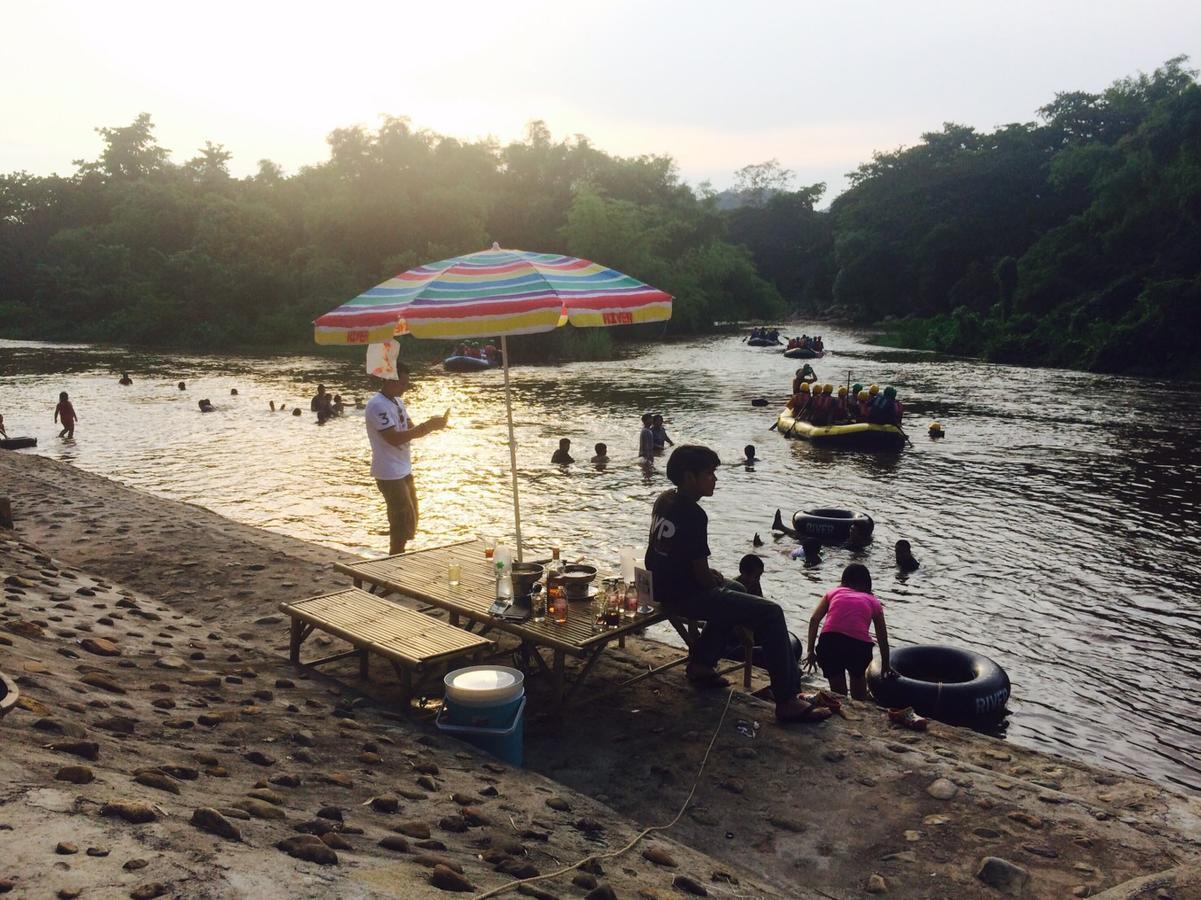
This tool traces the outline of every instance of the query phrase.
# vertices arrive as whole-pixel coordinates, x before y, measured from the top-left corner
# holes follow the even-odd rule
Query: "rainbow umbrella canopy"
[[[634,278],[587,260],[563,255],[503,249],[494,243],[491,249],[420,266],[397,275],[315,320],[315,339],[318,344],[379,344],[397,335],[452,340],[500,336],[503,361],[516,536],[519,560],[522,551],[515,442],[512,415],[506,336],[547,332],[567,323],[580,328],[661,322],[671,317],[672,297]]]

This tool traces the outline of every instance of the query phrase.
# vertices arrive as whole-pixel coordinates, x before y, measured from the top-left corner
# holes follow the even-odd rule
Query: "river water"
[[[648,474],[635,463],[641,411],[662,411],[672,440],[712,445],[723,458],[715,496],[707,501],[714,566],[731,575],[757,532],[766,541],[764,586],[802,636],[809,611],[849,561],[863,560],[873,572],[894,644],[938,642],[979,649],[1005,666],[1014,684],[1008,740],[1146,775],[1188,791],[1201,791],[1201,481],[1197,453],[1201,420],[1177,413],[1194,407],[1198,386],[1054,370],[1016,368],[879,348],[858,333],[826,328],[828,356],[815,365],[822,380],[895,383],[906,405],[913,445],[897,455],[822,450],[769,431],[796,364],[728,336],[632,347],[621,361],[514,367],[512,377],[525,539],[535,549],[559,541],[566,552],[615,569],[620,546],[644,547],[651,501],[668,486],[660,465]],[[158,495],[200,504],[234,519],[359,554],[380,554],[388,549],[383,504],[368,473],[369,455],[361,411],[316,427],[307,402],[319,380],[346,396],[370,396],[361,363],[315,357],[204,357],[0,341],[0,407],[9,435],[34,434],[39,452]],[[512,513],[501,372],[451,376],[432,369],[418,373],[406,399],[417,421],[450,407],[452,428],[417,442],[413,454],[423,517],[416,547],[484,534],[512,541]],[[868,512],[876,521],[874,541],[863,554],[832,548],[813,570],[787,558],[794,542],[770,536],[772,513],[833,505]],[[74,442],[58,440],[51,416],[60,390],[68,391],[80,417]],[[892,566],[893,541],[909,539],[923,567],[908,577]],[[566,436],[579,463],[565,469],[548,463],[560,437]],[[586,463],[597,440],[607,442],[612,462],[602,471]],[[755,444],[762,460],[751,471],[736,463],[745,444]],[[924,432],[933,418],[944,423],[948,437],[935,443]],[[300,417],[268,410],[268,400],[305,409]],[[196,403],[206,396],[218,411],[200,415]],[[135,380],[130,388],[115,384],[122,368]],[[766,409],[750,405],[757,396],[772,400]]]

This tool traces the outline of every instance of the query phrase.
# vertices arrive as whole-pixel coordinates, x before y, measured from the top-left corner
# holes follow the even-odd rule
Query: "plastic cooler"
[[[499,666],[474,666],[449,672],[444,680],[446,691],[443,707],[435,723],[441,732],[465,741],[511,764],[521,765],[523,760],[525,698],[522,672]]]

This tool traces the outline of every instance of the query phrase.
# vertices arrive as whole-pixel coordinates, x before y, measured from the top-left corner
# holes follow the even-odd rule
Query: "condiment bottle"
[[[495,564],[496,572],[496,592],[495,596],[498,601],[510,602],[513,597],[513,584],[510,570],[504,561],[498,559]]]

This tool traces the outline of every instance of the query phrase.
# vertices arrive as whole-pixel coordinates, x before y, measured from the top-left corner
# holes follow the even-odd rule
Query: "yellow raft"
[[[852,423],[820,427],[806,421],[795,419],[789,409],[785,408],[777,418],[777,430],[784,436],[806,440],[821,446],[827,446],[898,450],[903,448],[906,438],[902,430],[896,426],[865,423]]]

